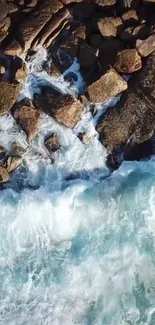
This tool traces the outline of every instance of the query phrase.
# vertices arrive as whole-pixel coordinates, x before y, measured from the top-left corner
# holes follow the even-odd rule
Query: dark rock
[[[120,6],[126,9],[127,8],[135,9],[139,6],[140,2],[140,0],[120,0]]]
[[[94,65],[97,61],[96,50],[95,50],[84,41],[81,41],[80,44],[78,56],[78,59],[81,66],[90,66]]]
[[[92,47],[100,47],[101,43],[102,43],[103,39],[101,35],[102,34],[97,33],[93,33],[92,35],[91,33],[90,39],[90,43]]]
[[[56,152],[59,148],[60,150],[60,146],[57,135],[55,134],[53,134],[45,140],[44,143],[45,146],[50,153],[52,152]]]
[[[71,128],[73,128],[77,123],[80,119],[83,108],[82,104],[77,100],[75,99],[70,95],[63,94],[54,88],[50,87],[43,86],[42,88],[41,86],[41,93],[39,94],[35,94],[34,97],[34,105],[37,109],[41,110],[52,117],[58,122],[66,127]]]
[[[122,19],[125,27],[128,28],[126,27],[131,27],[137,25],[138,20],[138,16],[136,11],[134,10],[130,10],[126,12],[122,15]]]
[[[121,40],[125,42],[130,43],[135,45],[137,39],[146,39],[144,38],[148,37],[149,33],[150,33],[150,29],[144,24],[140,25],[139,25],[135,27],[129,27],[124,30],[120,35]]]
[[[90,18],[88,17],[92,16],[93,12],[95,8],[95,4],[91,1],[87,0],[84,1],[76,4],[75,5],[72,10],[72,12],[73,16],[77,18],[77,19]]]
[[[0,2],[0,23],[3,22],[3,21],[6,17],[8,13],[8,6],[6,2],[7,1],[4,1]]]
[[[130,161],[137,160],[137,161],[145,159],[152,156],[154,153],[154,145],[152,139],[148,140],[143,142],[143,143],[131,145],[130,144],[128,145],[127,146],[124,151],[124,159],[128,161]]]
[[[124,45],[122,41],[115,39],[111,39],[113,40],[107,40],[101,43],[100,47],[99,56],[99,61],[100,65],[105,72],[108,69],[109,65],[113,65],[115,63],[117,55],[118,52],[124,49]]]

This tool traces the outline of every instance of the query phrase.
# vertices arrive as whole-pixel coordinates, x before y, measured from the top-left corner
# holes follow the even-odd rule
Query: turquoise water
[[[10,189],[4,190],[1,195],[0,239],[1,243],[0,262],[0,323],[15,325],[32,324],[37,325],[44,324],[48,325],[53,324],[114,325],[132,325],[155,324],[155,193],[155,161],[136,163],[124,163],[120,169],[108,178],[99,181],[94,185],[92,180],[74,180],[63,190],[53,192],[49,191],[46,185],[42,186],[36,191],[25,189],[18,193]],[[49,178],[49,182],[53,180]]]

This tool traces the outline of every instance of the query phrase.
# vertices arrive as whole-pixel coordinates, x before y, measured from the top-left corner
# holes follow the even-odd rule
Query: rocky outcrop
[[[45,138],[44,144],[47,149],[50,153],[55,152],[59,149],[60,149],[60,146],[57,135],[56,134],[52,134],[51,136],[46,139]]]
[[[101,76],[101,78],[89,86],[87,90],[89,98],[92,102],[98,103],[102,103],[107,100],[117,95],[123,91],[125,91],[127,88],[127,82],[112,68],[110,68],[106,73]]]
[[[17,82],[14,82],[12,83],[5,79],[1,78],[0,79],[0,115],[3,115],[9,112],[11,108],[14,104],[19,96],[20,86]]]
[[[83,110],[83,106],[78,100],[74,99],[71,95],[65,94],[60,93],[57,89],[50,87],[43,86],[41,89],[41,93],[39,94],[35,94],[34,97],[34,106],[38,109],[49,115],[55,119],[58,122],[66,127],[71,128],[73,128],[77,123],[80,120],[81,114]]]
[[[126,145],[127,142],[132,144],[134,143],[138,144],[146,141],[151,138],[154,132],[155,126],[155,82],[155,54],[152,54],[147,60],[145,65],[143,69],[132,79],[130,85],[130,89],[125,92],[120,101],[112,111],[108,112],[103,115],[98,123],[96,128],[99,133],[101,142],[103,142],[105,146],[111,150],[116,150],[122,146]]]
[[[32,141],[38,134],[39,130],[39,126],[40,112],[34,108],[29,100],[30,99],[23,99],[22,101],[16,104],[12,112],[13,116],[16,121],[26,134],[27,136],[28,142]]]
[[[115,69],[120,73],[132,73],[139,70],[142,66],[142,62],[141,58],[136,50],[137,49],[129,49],[121,51],[120,51],[117,56],[116,61],[114,65]]]

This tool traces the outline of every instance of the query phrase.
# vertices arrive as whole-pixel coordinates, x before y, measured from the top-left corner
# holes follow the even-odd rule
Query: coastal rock
[[[13,157],[9,156],[7,159],[6,163],[5,164],[5,168],[7,169],[8,173],[12,172],[13,171],[19,167],[22,163],[22,158],[18,157]]]
[[[0,115],[3,115],[9,112],[9,111],[16,101],[19,95],[20,87],[21,86],[17,83],[10,83],[8,80],[4,79],[1,76],[0,81]]]
[[[79,3],[75,4],[75,5],[72,10],[72,12],[73,16],[77,18],[78,19],[88,18],[92,15],[95,8],[95,6],[94,2],[91,2],[86,0],[84,1],[83,1]]]
[[[82,2],[84,0],[61,0],[64,5],[68,5],[69,4],[78,2]]]
[[[127,88],[127,82],[112,68],[110,68],[106,73],[101,76],[101,78],[88,87],[87,91],[88,91],[89,98],[92,102],[97,103],[101,103],[117,95],[123,91],[125,91]]]
[[[35,94],[34,97],[34,105],[36,108],[41,110],[52,117],[58,122],[64,126],[69,128],[73,128],[77,123],[80,120],[81,114],[83,110],[83,106],[78,100],[74,99],[71,95],[65,94],[60,93],[57,89],[50,87],[43,86],[42,88],[41,86],[41,93],[39,94]]]
[[[136,50],[137,49],[126,49],[128,50],[124,50],[118,53],[116,61],[114,65],[115,69],[120,73],[132,73],[142,68],[142,62],[141,58]]]
[[[148,27],[144,24],[133,27],[129,27],[125,29],[125,30],[121,32],[120,37],[122,41],[130,43],[135,45],[136,40],[140,39],[144,39],[149,36],[150,31],[149,27]]]
[[[26,134],[29,142],[33,140],[38,134],[39,130],[39,126],[40,112],[34,108],[29,100],[30,99],[23,99],[22,101],[16,104],[12,113],[14,118],[16,121]]]
[[[8,6],[5,0],[4,2],[0,2],[0,23],[5,19],[8,13]]]
[[[116,4],[117,0],[93,0],[97,5],[105,7],[112,6]]]
[[[135,25],[136,23],[137,25],[138,17],[137,12],[134,10],[130,10],[126,12],[122,15],[123,24],[124,22],[125,27],[130,27]]]
[[[0,184],[3,183],[7,182],[9,179],[9,175],[7,169],[1,166],[0,167]]]
[[[99,121],[96,128],[100,135],[100,140],[108,149],[112,150],[116,150],[127,144],[127,142],[133,145],[134,143],[139,144],[144,142],[151,138],[154,132],[155,128],[155,67],[155,54],[153,53],[146,61],[143,68],[136,74],[129,83],[129,89],[123,94],[121,99],[113,110],[104,114]]]
[[[55,134],[53,134],[45,140],[44,143],[45,146],[50,153],[53,152],[58,151],[56,150],[60,149],[60,146],[57,135]]]
[[[85,40],[86,36],[86,27],[84,25],[80,25],[82,26],[79,26],[75,29],[74,29],[73,33],[77,39],[78,38]]]
[[[99,48],[100,49],[99,54],[99,63],[103,70],[105,71],[108,69],[109,65],[111,65],[113,66],[116,60],[117,54],[120,51],[124,49],[124,45],[123,42],[117,39],[109,39],[111,40],[107,40],[103,42],[102,42]]]
[[[90,66],[95,64],[97,60],[96,51],[84,41],[83,40],[80,44],[79,48],[78,59],[81,66]]]
[[[142,57],[145,57],[151,54],[155,49],[155,34],[152,34],[151,36],[144,40],[142,40],[138,39],[136,43],[136,46],[137,50]]]
[[[120,28],[121,28],[123,24],[121,18],[119,17],[109,17],[101,19],[100,20],[98,23],[98,27],[102,35],[102,36],[107,37],[116,37],[116,35],[120,32]]]
[[[15,39],[14,38],[10,44],[9,44],[5,50],[5,54],[14,55],[12,56],[16,55],[19,56],[22,52],[26,52],[30,48],[32,43],[46,23],[51,19],[52,15],[59,11],[63,6],[61,2],[58,1],[60,0],[46,0],[41,2],[39,7],[34,11],[31,12],[28,19],[23,20],[19,26],[20,34],[20,45],[19,42]]]

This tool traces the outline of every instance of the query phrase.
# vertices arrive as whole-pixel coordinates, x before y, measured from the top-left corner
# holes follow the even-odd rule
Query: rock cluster
[[[46,113],[66,128],[74,128],[80,119],[85,105],[89,101],[96,103],[102,103],[123,92],[122,97],[116,107],[102,115],[96,126],[100,141],[106,146],[110,153],[107,161],[111,167],[119,166],[119,153],[123,154],[125,159],[131,159],[135,157],[141,157],[141,155],[135,155],[139,148],[147,153],[146,147],[150,147],[150,140],[154,136],[155,122],[155,86],[155,0],[149,0],[22,0],[0,0],[0,115],[11,113],[19,127],[26,133],[28,143],[34,140],[39,132],[41,114]],[[16,104],[20,90],[20,83],[27,75],[26,67],[20,57],[24,55],[26,59],[33,53],[37,51],[39,45],[47,48],[48,58],[52,64],[48,74],[57,77],[70,67],[76,57],[80,65],[80,70],[85,82],[85,88],[77,99],[70,95],[63,94],[53,87],[45,86],[40,87],[40,93],[35,93],[32,101],[26,98]],[[4,155],[5,159],[0,160],[0,183],[7,181],[10,173],[21,164],[21,157],[7,153],[4,148],[0,153]],[[57,135],[52,134],[44,143],[49,153],[57,151],[60,147]],[[89,142],[86,134],[80,134],[79,138],[84,144]],[[65,79],[71,81],[77,78],[73,73],[67,73]],[[133,74],[132,79],[127,83],[124,74]]]

